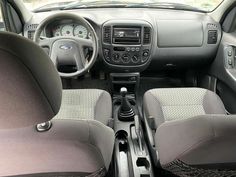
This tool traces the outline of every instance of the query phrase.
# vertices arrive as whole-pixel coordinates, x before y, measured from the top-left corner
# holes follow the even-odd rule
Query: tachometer
[[[82,38],[87,38],[88,34],[87,28],[81,25],[79,25],[75,27],[74,30],[74,36],[76,36]]]
[[[62,27],[61,32],[62,36],[73,36],[73,26],[71,25],[66,25]]]

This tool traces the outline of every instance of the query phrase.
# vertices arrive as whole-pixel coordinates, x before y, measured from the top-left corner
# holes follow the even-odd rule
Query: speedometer
[[[88,34],[87,28],[81,25],[79,25],[75,27],[74,30],[74,36],[76,36],[82,38],[87,38]]]
[[[62,27],[61,32],[62,36],[73,36],[73,26],[69,25],[66,25]]]

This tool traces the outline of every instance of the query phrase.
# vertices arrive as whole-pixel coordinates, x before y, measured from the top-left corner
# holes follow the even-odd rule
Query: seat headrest
[[[34,125],[48,121],[54,117],[58,112],[61,106],[62,88],[61,80],[55,67],[46,53],[35,43],[19,35],[6,32],[0,32],[0,129],[17,128]]]

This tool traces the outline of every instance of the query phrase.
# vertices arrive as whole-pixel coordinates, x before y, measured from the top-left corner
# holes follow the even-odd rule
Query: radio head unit
[[[141,28],[139,27],[114,27],[113,30],[112,42],[115,44],[141,44]]]

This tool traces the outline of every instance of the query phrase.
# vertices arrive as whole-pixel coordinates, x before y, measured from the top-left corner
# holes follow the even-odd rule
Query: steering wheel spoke
[[[75,38],[75,39],[81,47],[89,47],[93,48],[94,46],[93,41],[90,39],[79,38]]]
[[[47,47],[48,47],[50,50],[53,43],[54,39],[53,41],[53,38],[41,37],[40,38],[38,44],[38,45],[42,47],[42,48]]]
[[[78,47],[80,54],[80,58],[81,62],[85,68],[85,65],[86,67],[87,62],[85,54],[85,50],[83,46],[79,46],[79,49]]]
[[[82,57],[79,58],[81,59],[77,59],[76,62],[76,66],[78,71],[84,69],[85,67],[85,65],[83,61],[82,62]]]

